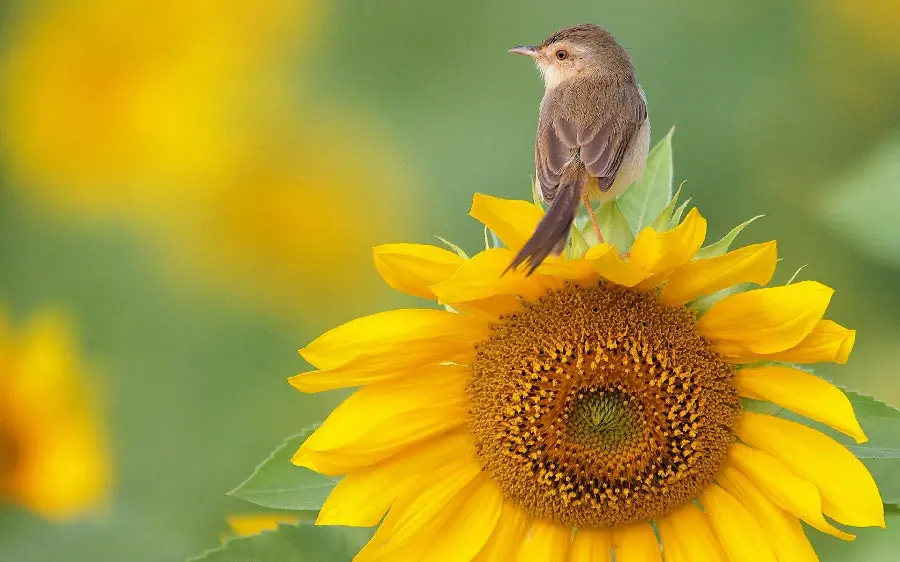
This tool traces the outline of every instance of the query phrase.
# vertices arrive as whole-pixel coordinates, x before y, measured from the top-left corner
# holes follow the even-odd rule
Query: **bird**
[[[508,52],[531,57],[542,75],[545,89],[540,105],[535,145],[536,182],[538,194],[549,207],[533,234],[517,254],[507,270],[515,270],[524,264],[529,275],[550,255],[562,253],[580,203],[585,203],[594,230],[599,241],[604,241],[592,205],[614,199],[633,183],[642,179],[649,151],[650,125],[645,93],[638,82],[630,56],[607,29],[593,24],[580,24],[559,30],[537,45],[522,45],[512,48]]]

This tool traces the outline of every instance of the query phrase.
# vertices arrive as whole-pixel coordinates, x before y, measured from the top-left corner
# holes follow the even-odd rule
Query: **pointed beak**
[[[534,46],[526,45],[522,45],[509,49],[508,53],[512,53],[524,55],[532,57],[536,56],[537,50]]]

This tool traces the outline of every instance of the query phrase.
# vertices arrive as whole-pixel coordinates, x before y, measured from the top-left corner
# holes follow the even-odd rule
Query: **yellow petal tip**
[[[308,468],[315,470],[313,466],[310,466],[313,464],[309,454],[307,450],[302,446],[294,453],[291,459],[291,463],[297,466]]]
[[[337,520],[339,516],[339,510],[333,508],[325,510],[321,510],[314,524],[321,526],[325,526],[339,524]]]
[[[845,338],[841,345],[838,353],[835,362],[839,364],[846,364],[849,359],[851,353],[855,343],[856,334],[856,330],[848,330]]]
[[[304,378],[305,373],[301,373],[287,378],[288,383],[294,388],[302,392],[306,393],[314,391],[314,389],[307,385]]]

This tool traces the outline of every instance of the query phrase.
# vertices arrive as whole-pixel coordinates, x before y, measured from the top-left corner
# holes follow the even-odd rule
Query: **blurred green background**
[[[0,299],[13,319],[27,318],[37,308],[56,307],[71,318],[93,385],[100,388],[114,464],[114,491],[101,513],[67,524],[51,524],[15,507],[0,508],[0,560],[177,561],[217,545],[228,514],[254,511],[251,506],[224,496],[288,435],[321,418],[344,394],[301,396],[284,379],[307,368],[294,351],[324,330],[356,316],[414,302],[383,287],[371,267],[370,246],[386,241],[432,242],[435,233],[475,251],[483,236],[467,213],[473,192],[528,199],[540,79],[527,61],[505,53],[510,46],[538,41],[559,27],[589,21],[607,26],[630,51],[649,101],[654,142],[675,124],[676,178],[709,220],[711,240],[758,213],[768,216],[741,236],[745,243],[777,237],[782,260],[775,281],[784,282],[803,264],[802,278],[821,280],[837,289],[829,317],[860,332],[849,365],[824,371],[824,376],[900,405],[900,269],[900,4],[895,0],[784,0],[762,3],[692,0],[666,5],[648,0],[531,2],[492,0],[446,2],[291,0],[246,3],[233,0],[27,2],[0,0]],[[823,560],[895,560],[900,535],[865,530],[853,545],[816,537]]]

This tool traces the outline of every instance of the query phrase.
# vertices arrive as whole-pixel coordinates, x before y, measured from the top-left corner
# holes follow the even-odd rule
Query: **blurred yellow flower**
[[[304,45],[319,22],[318,6],[310,0],[263,0],[251,3],[232,0],[125,0],[111,3],[103,0],[60,1],[22,8],[9,32],[0,60],[0,143],[17,185],[63,211],[140,211],[149,206],[190,198],[200,183],[232,157],[234,147],[229,139],[239,138],[239,130],[250,99],[272,84],[265,76],[279,59],[274,54]]]
[[[207,287],[210,279],[278,310],[292,310],[319,303],[322,298],[339,297],[348,310],[371,295],[363,288],[378,283],[375,274],[359,274],[370,269],[372,246],[379,240],[393,237],[416,221],[411,217],[415,202],[407,188],[415,171],[404,167],[380,123],[344,108],[304,119],[302,123],[285,123],[258,132],[255,144],[240,152],[224,175],[224,185],[207,191],[208,198],[203,205],[172,224],[167,256],[174,260],[168,269],[177,273],[180,282],[186,269]]]
[[[824,0],[829,11],[859,37],[869,47],[892,58],[900,54],[900,3],[896,0],[865,0],[854,2],[849,2],[845,0]]]
[[[0,325],[0,501],[11,501],[50,519],[70,518],[98,505],[106,496],[110,482],[110,462],[95,408],[82,379],[83,372],[64,322],[56,316],[41,316],[33,319],[22,333],[12,334],[5,325]]]
[[[119,3],[83,0],[53,3],[20,15],[0,61],[0,149],[13,176],[12,185],[59,212],[96,217],[120,216],[148,233],[164,236],[165,256],[179,283],[189,278],[221,286],[281,311],[286,301],[302,307],[303,288],[335,296],[361,284],[357,272],[370,262],[369,246],[393,234],[400,223],[409,226],[406,188],[411,182],[382,125],[351,107],[335,107],[300,95],[294,84],[298,68],[289,61],[292,50],[306,57],[315,49],[314,35],[321,18],[321,3],[310,0],[265,0],[249,3],[232,0],[127,0]]]

